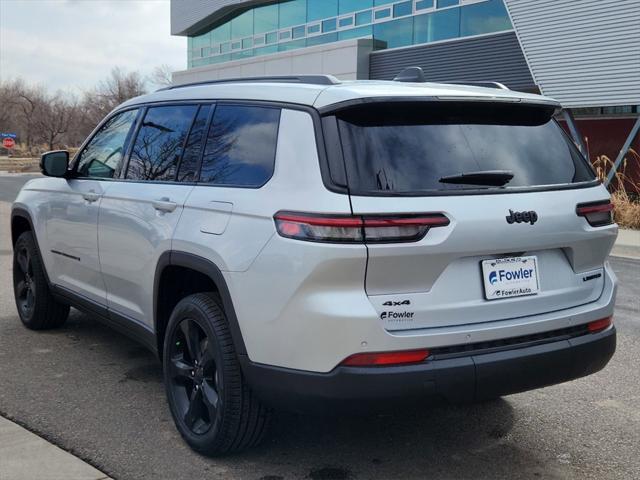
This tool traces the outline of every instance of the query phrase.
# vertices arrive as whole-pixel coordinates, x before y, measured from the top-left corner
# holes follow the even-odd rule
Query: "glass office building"
[[[191,68],[227,62],[356,38],[374,38],[382,48],[388,49],[411,46],[513,30],[506,8],[501,0],[283,0],[247,9],[205,29],[204,33],[188,36],[188,67]]]

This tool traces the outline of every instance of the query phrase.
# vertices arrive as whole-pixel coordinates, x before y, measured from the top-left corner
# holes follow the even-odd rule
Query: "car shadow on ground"
[[[232,470],[240,465],[244,468],[255,466],[255,479],[273,480],[289,478],[309,478],[313,480],[333,480],[358,478],[419,478],[428,471],[441,476],[465,476],[476,470],[484,475],[507,476],[513,468],[531,468],[531,474],[550,476],[535,453],[515,448],[507,439],[515,422],[515,412],[508,400],[498,400],[470,405],[426,405],[421,409],[399,409],[393,413],[374,415],[333,414],[321,416],[298,415],[279,411],[274,412],[271,430],[261,446],[245,452],[215,459],[209,459],[189,451],[198,461],[210,465],[223,465]],[[167,408],[163,401],[162,368],[155,356],[134,342],[83,314],[74,311],[69,322],[62,329],[46,333],[76,344],[77,348],[104,352],[110,361],[101,365],[113,368],[111,375],[118,372],[119,384],[143,385],[153,401],[163,404],[153,408],[163,412],[161,421],[171,423]],[[143,422],[135,429],[153,431],[155,425]],[[301,470],[300,474],[291,477],[287,472]],[[173,441],[181,443],[176,431]],[[126,413],[127,400],[123,400],[123,409]]]

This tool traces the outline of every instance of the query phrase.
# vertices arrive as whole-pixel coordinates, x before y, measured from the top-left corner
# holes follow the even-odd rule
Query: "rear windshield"
[[[408,104],[374,104],[342,112],[337,115],[338,129],[342,144],[349,187],[353,194],[427,194],[431,192],[449,192],[484,189],[502,189],[573,184],[595,180],[593,171],[558,124],[552,119],[553,109],[520,105],[478,104],[457,104],[438,102],[424,102]],[[473,184],[466,180],[458,182],[446,181],[452,177],[495,171],[505,172],[513,177],[502,185]]]

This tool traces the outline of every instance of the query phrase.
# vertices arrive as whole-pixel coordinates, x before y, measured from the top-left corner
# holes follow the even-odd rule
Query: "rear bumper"
[[[477,401],[520,392],[564,382],[594,373],[602,369],[614,354],[616,345],[616,330],[613,326],[603,332],[509,349],[454,357],[429,360],[421,364],[389,367],[338,367],[326,374],[280,368],[252,363],[245,355],[241,358],[244,373],[249,384],[264,401],[276,407],[302,412],[314,412],[331,411],[337,407],[370,410],[396,409],[399,404],[441,400],[457,403]]]

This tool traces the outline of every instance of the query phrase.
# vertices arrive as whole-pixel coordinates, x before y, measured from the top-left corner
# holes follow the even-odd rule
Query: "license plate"
[[[522,296],[535,295],[539,292],[539,288],[537,266],[537,259],[534,255],[525,257],[515,257],[494,259],[482,261],[482,269],[485,293],[486,300],[494,300]]]

